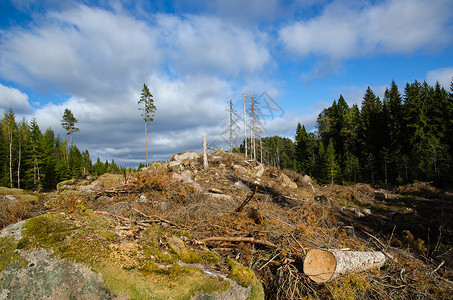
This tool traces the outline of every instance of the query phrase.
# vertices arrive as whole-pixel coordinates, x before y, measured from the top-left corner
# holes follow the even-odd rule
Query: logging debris
[[[361,183],[353,186],[318,185],[307,176],[261,164],[253,160],[246,161],[242,155],[219,151],[208,155],[209,167],[204,170],[202,157],[196,153],[181,153],[168,163],[154,163],[137,173],[123,175],[107,174],[81,182],[65,185],[57,192],[39,195],[39,204],[29,206],[28,216],[41,212],[93,213],[107,215],[122,221],[125,229],[145,228],[151,226],[171,226],[178,232],[186,232],[224,258],[232,258],[254,270],[262,283],[268,299],[329,298],[391,299],[418,298],[449,298],[453,292],[452,252],[453,246],[453,192],[436,190],[425,182],[392,189],[376,188]],[[338,276],[331,275],[323,284],[316,284],[304,271],[306,261],[313,249],[332,249],[328,251],[344,251],[345,247],[353,250],[345,252],[384,252],[387,258],[384,267]],[[385,192],[386,199],[376,199],[376,190]],[[288,179],[296,184],[284,183],[278,178]],[[393,218],[387,217],[391,211],[396,213]],[[132,240],[135,235],[125,235]],[[343,228],[351,229],[352,234]],[[364,215],[359,217],[356,211]]]

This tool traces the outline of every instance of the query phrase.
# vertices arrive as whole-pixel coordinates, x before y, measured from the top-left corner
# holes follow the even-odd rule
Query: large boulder
[[[183,165],[184,167],[190,165],[191,161],[196,159],[200,156],[197,152],[191,151],[186,151],[173,155],[171,158],[169,162],[169,167],[174,167],[178,166]]]
[[[245,299],[249,297],[256,299],[263,299],[263,290],[253,271],[236,263],[224,261],[204,245],[185,232],[158,225],[151,225],[145,230],[136,226],[128,225],[108,216],[86,212],[82,214],[46,214],[8,226],[0,232],[0,299]],[[132,229],[135,235],[128,234]]]

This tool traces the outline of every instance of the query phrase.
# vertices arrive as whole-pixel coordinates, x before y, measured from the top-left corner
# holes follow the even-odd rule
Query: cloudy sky
[[[323,1],[319,0],[228,0],[120,1],[0,0],[0,114],[12,106],[17,117],[29,120],[35,117],[42,131],[50,127],[63,138],[67,138],[60,124],[65,107],[71,109],[78,121],[79,132],[74,135],[74,142],[81,150],[88,149],[92,159],[113,160],[122,165],[136,166],[145,160],[144,141],[144,126],[137,104],[143,84],[147,84],[154,97],[157,109],[154,121],[149,128],[148,145],[151,160],[165,160],[175,153],[186,150],[201,150],[202,135],[208,135],[208,145],[229,147],[222,136],[227,115],[227,102],[233,98],[239,111],[242,92],[262,94],[263,114],[267,116],[263,126],[263,135],[277,135],[293,137],[298,121],[312,131],[318,114],[342,94],[350,105],[360,103],[368,85],[381,97],[393,78],[403,92],[406,82],[423,81],[433,84],[438,81],[449,90],[453,72],[453,1],[449,0],[356,0]]]

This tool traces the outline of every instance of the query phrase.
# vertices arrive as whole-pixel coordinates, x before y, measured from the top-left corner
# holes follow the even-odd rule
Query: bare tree
[[[248,154],[247,139],[247,125],[246,116],[247,112],[246,107],[246,94],[244,89],[243,96],[243,103],[244,125],[244,135],[245,153],[246,158]]]
[[[250,126],[250,136],[251,134],[250,142],[251,146],[250,153],[252,159],[256,159],[256,132],[259,131],[259,126],[261,125],[261,121],[262,115],[260,107],[260,103],[256,95],[257,94],[251,93],[249,97],[249,104]]]

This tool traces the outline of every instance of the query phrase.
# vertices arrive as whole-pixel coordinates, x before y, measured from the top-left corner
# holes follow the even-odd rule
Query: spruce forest
[[[438,83],[432,86],[425,82],[407,83],[402,94],[393,80],[382,100],[368,86],[360,108],[357,104],[349,107],[342,95],[332,105],[321,112],[317,119],[317,132],[309,132],[299,123],[296,130],[294,140],[277,136],[263,138],[261,148],[257,142],[257,158],[268,164],[310,175],[320,183],[331,183],[344,184],[361,182],[375,184],[404,184],[416,181],[428,181],[437,186],[451,185],[453,179],[453,81],[448,92]],[[236,151],[244,152],[244,142]]]
[[[53,130],[49,128],[43,133],[40,129],[35,118],[28,122],[24,119],[17,122],[14,111],[11,107],[4,115],[0,122],[0,186],[30,190],[43,190],[47,191],[54,190],[58,182],[74,178],[81,178],[89,175],[101,175],[108,172],[124,172],[124,167],[118,167],[114,160],[102,162],[98,159],[93,165],[88,150],[81,152],[76,145],[70,146],[60,136],[56,136]]]

